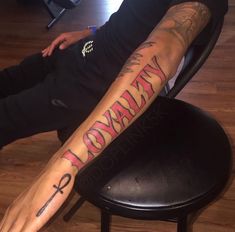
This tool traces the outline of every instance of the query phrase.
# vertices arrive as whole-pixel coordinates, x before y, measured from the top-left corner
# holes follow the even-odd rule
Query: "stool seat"
[[[208,115],[200,110],[200,109],[178,100],[159,97],[144,114],[132,125],[124,132],[96,159],[92,163],[79,173],[77,179],[76,188],[80,195],[98,207],[114,214],[126,217],[141,219],[167,219],[176,218],[199,209],[213,200],[223,189],[229,176],[231,167],[231,151],[229,142],[226,135],[220,125]]]

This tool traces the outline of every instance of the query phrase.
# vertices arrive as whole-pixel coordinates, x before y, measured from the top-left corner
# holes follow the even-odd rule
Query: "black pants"
[[[119,71],[120,67],[110,65],[108,61],[96,45],[93,42],[94,50],[85,56],[81,52],[84,45],[89,39],[81,41],[74,46],[62,51],[56,50],[51,57],[43,58],[40,53],[27,58],[18,65],[0,71],[0,147],[5,145],[19,138],[26,137],[37,133],[55,130],[59,130],[60,139],[64,142],[65,140],[88,115],[100,100],[116,76]]]

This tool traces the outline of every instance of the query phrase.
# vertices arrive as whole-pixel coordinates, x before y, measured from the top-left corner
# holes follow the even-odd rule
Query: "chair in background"
[[[222,128],[216,121],[196,107],[178,100],[173,99],[203,64],[215,45],[221,31],[223,19],[216,26],[207,44],[196,47],[192,46],[186,56],[186,63],[172,88],[168,86],[165,90],[166,97],[159,97],[139,119],[125,131],[98,157],[89,165],[78,174],[75,189],[81,197],[70,211],[63,217],[67,222],[81,205],[87,200],[101,209],[101,232],[110,232],[110,223],[112,214],[130,218],[149,220],[164,220],[177,222],[177,232],[188,232],[192,223],[191,216],[195,216],[199,210],[217,197],[224,188],[230,175],[231,163],[231,151],[228,139]]]
[[[81,1],[82,0],[43,0],[52,18],[52,21],[47,25],[47,29],[49,29],[63,16],[65,12],[69,9],[75,8]]]
[[[159,97],[143,115],[114,141],[112,145],[108,148],[91,164],[79,173],[76,184],[75,189],[82,197],[65,219],[68,220],[78,206],[85,200],[89,201],[101,209],[101,232],[110,232],[111,215],[117,215],[128,218],[148,220],[163,220],[177,222],[177,232],[189,232],[192,221],[202,207],[204,207],[218,196],[225,186],[230,174],[231,158],[231,151],[229,141],[223,130],[217,122],[198,108],[178,100]]]

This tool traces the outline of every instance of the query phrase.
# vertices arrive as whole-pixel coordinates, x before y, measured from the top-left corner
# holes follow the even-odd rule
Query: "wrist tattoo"
[[[58,187],[57,185],[53,185],[53,188],[57,189],[56,190],[49,199],[42,207],[37,213],[36,216],[39,217],[42,215],[45,210],[49,205],[54,198],[55,198],[58,193],[62,194],[65,192],[61,191],[70,183],[71,179],[71,174],[67,173],[64,175],[63,175],[59,182]]]

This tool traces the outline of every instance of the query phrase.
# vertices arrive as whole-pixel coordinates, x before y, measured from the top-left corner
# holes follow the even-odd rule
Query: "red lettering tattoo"
[[[114,121],[109,110],[108,110],[102,115],[107,119],[107,123],[109,124],[102,123],[104,122],[97,121],[93,124],[92,128],[95,128],[100,129],[110,134],[111,137],[114,138],[116,137],[118,133],[115,128],[114,125],[113,121]]]
[[[124,119],[126,118],[128,121],[129,123],[133,118],[134,117],[131,113],[130,110],[126,108],[118,101],[116,101],[111,107],[111,108],[114,113],[116,117],[116,120],[115,121],[119,123],[121,127],[121,129],[125,128]]]
[[[157,57],[155,55],[152,59],[154,66],[156,67],[152,69],[152,71],[149,70],[149,72],[151,72],[158,76],[161,80],[161,84],[164,84],[166,82],[167,78],[165,74],[159,65],[157,61]]]
[[[95,153],[101,152],[102,150],[105,146],[106,145],[104,137],[101,132],[96,129],[92,128],[86,132],[83,137],[83,140],[86,145],[88,149],[92,154]],[[94,138],[95,142],[89,137],[92,136]]]
[[[83,135],[83,141],[87,147],[88,151],[87,151],[90,156],[99,153],[104,149],[107,143],[105,136],[103,135],[104,131],[110,135],[112,140],[117,136],[119,132],[126,128],[128,124],[130,124],[134,117],[143,109],[146,104],[147,100],[150,100],[154,96],[155,92],[153,86],[151,82],[154,78],[159,78],[162,84],[167,80],[166,76],[161,69],[157,61],[157,57],[153,56],[151,64],[144,65],[144,68],[140,71],[136,77],[132,82],[130,86],[139,92],[134,95],[140,95],[136,97],[132,95],[130,91],[126,90],[121,94],[120,98],[116,100],[112,106],[103,114],[106,120],[105,122],[100,121],[96,121],[87,132]],[[128,107],[122,104],[124,99],[128,105]],[[137,102],[136,98],[140,99],[140,102]]]
[[[92,154],[88,153],[88,160],[87,158],[86,162],[84,162],[74,153],[70,150],[69,150],[65,152],[62,157],[63,158],[71,162],[72,166],[74,166],[79,170],[87,163],[95,157]]]
[[[140,85],[142,86],[144,90],[147,93],[149,100],[151,97],[154,93],[154,91],[153,91],[151,83],[146,80],[146,79],[142,77],[144,76],[140,76],[145,72],[143,71],[141,71],[141,72],[132,83],[131,85],[137,89],[139,92],[140,90]],[[146,103],[145,97],[144,97],[142,93],[141,96],[141,103],[139,107],[140,108],[142,109]]]
[[[120,96],[127,101],[129,105],[129,106],[135,113],[136,116],[137,112],[138,114],[141,109],[138,105],[136,101],[129,91],[127,90]]]

